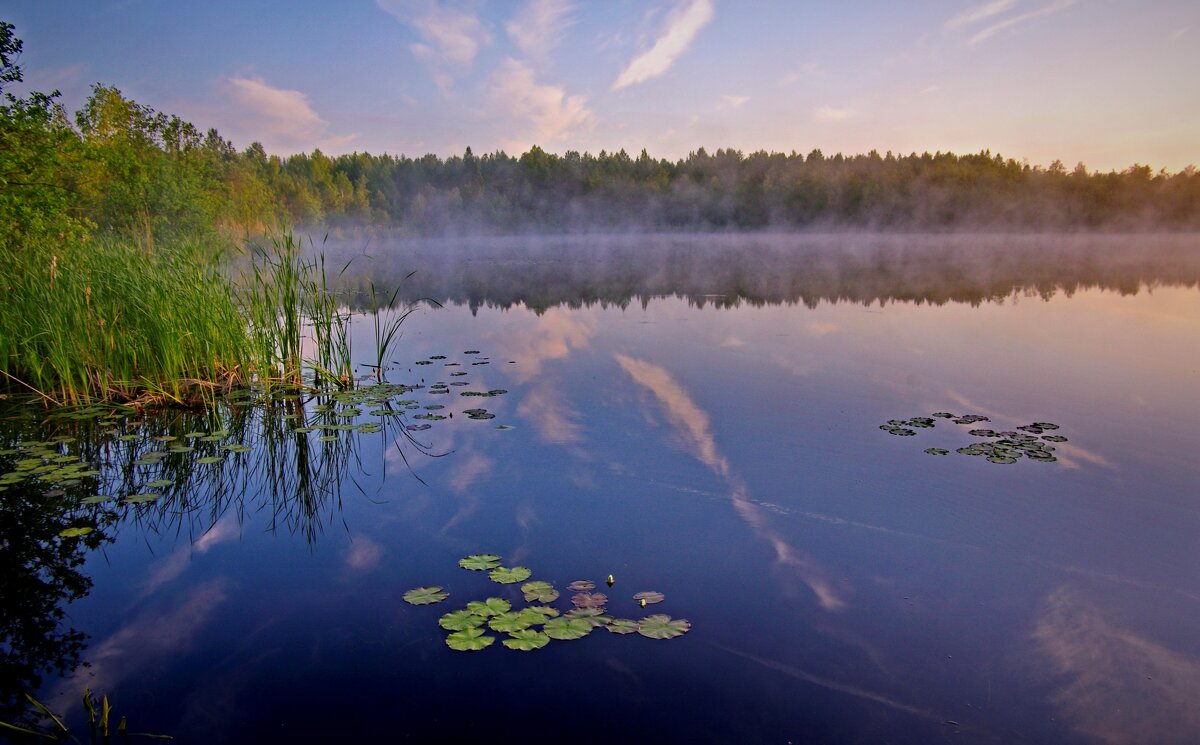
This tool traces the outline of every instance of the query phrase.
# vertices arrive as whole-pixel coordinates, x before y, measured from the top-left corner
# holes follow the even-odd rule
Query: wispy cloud
[[[231,77],[225,82],[225,95],[233,107],[233,128],[251,132],[270,150],[296,151],[316,147],[335,148],[356,139],[357,133],[333,137],[328,136],[329,122],[319,116],[310,103],[307,95],[301,91],[274,87],[260,77]]]
[[[535,60],[541,60],[555,47],[559,44],[566,31],[576,21],[573,17],[574,5],[566,0],[529,0],[516,15],[505,26],[506,32],[514,44],[526,55]]]
[[[508,57],[498,67],[491,77],[491,95],[495,104],[512,116],[528,123],[534,142],[511,142],[515,147],[550,142],[563,139],[574,130],[592,124],[593,115],[586,105],[586,97],[579,95],[567,96],[564,87],[536,83],[533,70],[528,64]]]
[[[822,106],[813,111],[813,117],[817,122],[826,123],[840,122],[851,118],[854,114],[853,109],[828,106]]]
[[[1038,8],[1006,17],[991,23],[973,34],[967,41],[972,45],[980,43],[1004,30],[1035,19],[1051,15],[1066,9],[1076,4],[1079,0],[1054,0]],[[1004,0],[997,0],[974,8],[949,20],[944,26],[948,29],[965,28],[996,19],[1014,8],[1015,3]]]
[[[443,6],[432,0],[417,3],[410,0],[377,0],[377,6],[401,22],[411,25],[422,40],[409,46],[410,51],[427,66],[439,86],[447,89],[453,82],[454,77],[467,71],[481,49],[491,43],[492,37],[478,16],[466,10]]]
[[[620,74],[612,86],[612,90],[619,90],[661,75],[666,72],[679,56],[685,52],[701,29],[711,21],[714,11],[712,0],[690,0],[686,4],[678,7],[668,16],[664,30],[649,49],[635,57]]]
[[[750,96],[738,95],[723,95],[717,107],[721,110],[738,109],[750,100]]]
[[[1006,12],[1015,6],[1017,0],[994,0],[969,8],[945,22],[943,26],[947,31],[968,26],[984,21]]]

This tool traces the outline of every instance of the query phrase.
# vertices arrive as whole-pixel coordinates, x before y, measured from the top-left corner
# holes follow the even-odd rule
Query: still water
[[[4,444],[76,437],[55,446],[104,472],[47,499],[18,484],[3,493],[4,700],[30,690],[83,730],[82,689],[106,693],[131,730],[171,734],[180,742],[517,741],[546,736],[582,742],[1186,743],[1200,741],[1200,458],[1200,247],[1193,239],[677,238],[492,243],[329,243],[328,251],[362,255],[348,276],[386,284],[416,269],[403,292],[441,302],[408,318],[388,381],[423,388],[377,390],[375,400],[296,399],[224,402],[214,416],[29,421],[10,412]],[[461,557],[486,551],[555,585],[567,610],[572,580],[594,580],[617,618],[663,613],[690,621],[690,632],[668,641],[596,631],[525,653],[495,645],[474,653],[448,649],[439,616],[491,595],[525,606],[521,591],[456,566]],[[969,430],[1009,431],[1053,447],[1053,459],[994,463],[956,449],[992,440]],[[937,412],[988,417],[974,425],[943,418],[896,436],[879,426]],[[405,591],[437,584],[451,595],[438,605],[408,605]],[[363,361],[373,358],[371,322],[363,317],[352,340]],[[638,591],[661,591],[666,600],[643,610],[631,597]],[[61,528],[95,526],[84,538],[57,538]],[[126,505],[121,497],[149,491],[162,498]],[[1059,425],[1030,435],[1018,428],[1036,421]],[[468,419],[470,408],[485,408],[495,419]],[[21,452],[0,456],[6,472]],[[80,505],[97,492],[114,499]]]

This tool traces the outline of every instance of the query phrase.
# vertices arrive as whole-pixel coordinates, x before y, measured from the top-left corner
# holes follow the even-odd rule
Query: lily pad
[[[110,500],[112,498],[108,495],[97,495],[80,499],[80,504],[90,505],[102,503]]]
[[[521,651],[531,651],[543,647],[549,643],[550,637],[544,633],[529,629],[514,632],[509,634],[510,638],[501,641],[508,648]]]
[[[573,619],[577,619],[585,621],[596,627],[604,626],[613,620],[612,616],[607,614],[603,608],[574,608],[563,615],[564,618]]]
[[[581,638],[592,632],[593,625],[586,620],[561,617],[548,620],[543,628],[544,632],[549,638],[561,640],[572,640]]]
[[[146,487],[151,488],[159,488],[173,485],[175,483],[174,480],[166,479],[161,479],[152,481],[145,484]]]
[[[487,554],[476,554],[465,557],[458,562],[460,567],[470,570],[482,571],[483,570],[491,570],[499,567],[501,557],[497,555]]]
[[[934,417],[940,418],[951,419],[955,418],[954,414],[947,412],[936,412],[931,415]]]
[[[509,568],[503,567],[499,567],[489,572],[489,578],[493,581],[503,584],[513,584],[527,580],[533,574],[528,568],[522,567],[515,567]]]
[[[678,637],[690,630],[691,626],[689,621],[682,619],[672,619],[669,615],[661,614],[655,614],[642,619],[638,625],[638,633],[648,638],[655,639],[669,639]]]
[[[432,586],[428,587],[421,587],[415,588],[404,593],[403,598],[404,601],[414,605],[424,605],[437,603],[442,601],[449,597],[449,593],[445,592],[440,586]]]
[[[988,461],[995,464],[1014,464],[1018,461],[1016,458],[1004,455],[992,455],[987,458]]]
[[[1043,435],[1041,439],[1048,442],[1054,442],[1059,443],[1068,441],[1067,437],[1060,435]]]
[[[151,502],[161,498],[162,495],[158,493],[141,493],[128,496],[124,499],[125,502],[130,504],[145,503]]]
[[[1056,430],[1060,429],[1060,426],[1056,424],[1047,422],[1034,422],[1033,425],[1034,426],[1047,431]]]
[[[579,580],[571,582],[567,588],[575,592],[581,592],[591,590],[595,588],[595,583],[587,580]]]
[[[445,643],[454,651],[479,651],[489,646],[495,641],[495,637],[485,635],[481,628],[469,628],[449,634]]]
[[[470,628],[474,628],[483,625],[487,619],[472,613],[468,610],[463,609],[449,612],[443,615],[439,620],[439,625],[444,629],[451,631],[460,631]]]
[[[95,530],[91,527],[84,526],[80,527],[72,527],[61,530],[58,535],[65,538],[76,537],[80,537],[88,534]]]
[[[571,599],[572,604],[579,608],[602,608],[608,603],[608,597],[603,593],[589,593],[585,592],[574,595]]]
[[[949,451],[945,449],[932,447],[924,450],[925,453],[932,455],[948,455]]]
[[[410,431],[421,431],[430,429],[432,425],[422,423],[424,424],[411,424],[406,426],[406,429]]]
[[[552,602],[558,598],[559,594],[550,583],[542,581],[534,581],[522,585],[521,589],[527,602]]]
[[[610,632],[623,635],[637,632],[639,627],[637,622],[630,619],[613,619],[604,627]]]
[[[549,618],[558,616],[558,610],[547,606],[536,606],[522,609],[518,614],[527,626],[543,625]],[[541,611],[549,611],[549,613],[545,613]]]
[[[665,597],[662,592],[652,591],[637,592],[633,597],[634,600],[640,601],[644,600],[648,604],[655,604],[663,601]]]
[[[472,601],[468,603],[467,610],[475,615],[487,618],[493,616],[508,612],[511,608],[511,603],[501,598],[496,597],[492,597],[482,601]]]
[[[493,616],[488,621],[488,626],[494,631],[504,633],[510,633],[526,629],[533,624],[529,616],[525,616],[511,611]]]

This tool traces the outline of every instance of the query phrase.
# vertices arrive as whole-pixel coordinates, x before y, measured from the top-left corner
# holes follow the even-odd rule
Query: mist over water
[[[1158,286],[1196,287],[1200,280],[1200,235],[1008,234],[891,234],[887,233],[775,234],[670,234],[570,236],[550,235],[461,238],[311,238],[312,250],[324,252],[332,266],[350,265],[339,280],[346,290],[363,290],[369,280],[377,287],[400,288],[400,297],[408,301],[427,298],[441,302],[504,307],[520,304],[539,311],[558,305],[574,307],[596,303],[624,306],[658,297],[679,296],[698,306],[735,307],[741,304],[801,304],[812,307],[822,302],[880,303],[891,302],[931,303],[996,301],[1017,294],[1050,295],[1096,288],[1131,294]]]

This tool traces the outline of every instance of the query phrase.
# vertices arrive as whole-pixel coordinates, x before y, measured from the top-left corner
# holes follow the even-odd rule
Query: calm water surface
[[[388,379],[395,383],[469,382],[437,396],[427,387],[399,396],[456,413],[420,432],[403,429],[419,411],[335,420],[382,423],[382,432],[289,431],[323,416],[317,400],[223,409],[221,424],[179,414],[99,435],[90,423],[10,424],[6,443],[76,433],[65,452],[87,452],[116,498],[156,479],[172,480],[156,503],[68,506],[51,521],[12,506],[22,487],[10,487],[4,523],[5,697],[32,686],[27,667],[57,661],[69,672],[41,676],[40,698],[79,723],[81,690],[106,691],[132,730],[171,733],[179,742],[516,741],[545,736],[585,742],[1183,743],[1200,741],[1200,458],[1200,252],[1194,243],[1146,239],[1107,243],[979,241],[965,247],[935,239],[858,246],[839,238],[801,247],[679,237],[663,247],[583,242],[571,261],[556,247],[504,248],[491,257],[431,244],[368,248],[356,271],[382,278],[419,268],[408,292],[447,303],[409,318]],[[461,556],[490,551],[564,590],[571,580],[615,578],[608,610],[627,619],[658,611],[692,621],[691,632],[668,642],[604,632],[525,654],[495,646],[473,654],[447,649],[439,615],[493,594],[522,605],[520,590],[456,567]],[[1001,465],[957,453],[975,426],[1008,431],[1038,420],[1060,424],[1055,462]],[[137,466],[129,461],[199,426],[251,447],[213,466],[193,463],[200,450]],[[880,424],[941,411],[990,417],[967,426],[942,419],[912,436],[890,436]],[[420,585],[443,585],[452,596],[440,605],[410,606],[400,596]],[[63,525],[100,525],[86,540],[55,538]],[[356,324],[354,349],[372,356],[370,322]],[[657,589],[667,600],[643,612],[630,596]],[[508,390],[492,398],[462,398],[461,390]],[[462,411],[484,407],[497,418],[470,421]],[[61,581],[50,589],[45,566],[59,567]],[[35,640],[57,637],[57,654]]]

